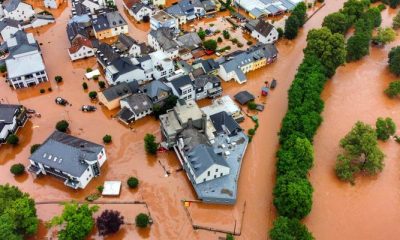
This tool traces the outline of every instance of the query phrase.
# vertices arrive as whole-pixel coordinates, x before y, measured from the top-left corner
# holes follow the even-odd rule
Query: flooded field
[[[96,60],[92,59],[71,63],[67,54],[68,42],[65,29],[70,13],[70,7],[67,3],[65,7],[57,11],[57,23],[38,30],[31,30],[41,46],[50,82],[33,88],[17,91],[11,90],[2,78],[0,82],[0,101],[12,103],[19,102],[41,113],[42,118],[33,118],[19,133],[21,144],[15,148],[3,145],[0,150],[0,182],[18,185],[23,191],[29,192],[37,201],[49,201],[82,200],[106,180],[119,180],[124,182],[120,198],[101,198],[100,201],[129,201],[138,200],[147,202],[154,224],[144,234],[132,225],[124,226],[122,232],[110,239],[216,239],[223,234],[202,230],[193,230],[181,200],[195,200],[195,194],[184,172],[174,172],[167,178],[164,169],[175,170],[179,168],[179,162],[172,152],[160,154],[156,157],[148,157],[144,152],[143,138],[146,133],[153,133],[160,139],[159,123],[151,117],[140,120],[130,130],[111,118],[115,113],[102,109],[93,113],[82,113],[79,109],[81,105],[91,103],[87,93],[81,86],[84,81],[88,83],[90,91],[99,89],[97,82],[84,80],[83,75],[87,67],[97,68]],[[337,142],[358,119],[373,123],[377,116],[391,116],[398,123],[396,101],[385,98],[381,92],[393,78],[385,69],[388,49],[373,49],[370,57],[361,62],[341,68],[325,90],[324,97],[327,102],[324,114],[325,121],[315,141],[316,153],[316,165],[310,175],[316,190],[312,214],[305,221],[318,239],[338,239],[335,234],[341,233],[340,239],[380,239],[370,234],[386,233],[386,239],[392,239],[399,235],[398,230],[384,231],[382,227],[399,221],[400,215],[395,209],[398,199],[397,181],[399,177],[398,164],[395,158],[397,144],[393,143],[384,145],[387,156],[384,172],[375,180],[361,178],[354,188],[336,181],[332,168],[338,149]],[[245,156],[239,181],[239,193],[236,205],[227,207],[216,205],[193,204],[188,208],[194,224],[226,230],[239,229],[242,233],[236,239],[251,240],[267,239],[267,233],[275,216],[272,204],[272,192],[275,176],[275,155],[278,144],[277,132],[287,108],[287,92],[297,68],[302,59],[307,31],[320,25],[324,16],[340,8],[345,0],[329,1],[306,25],[295,41],[282,41],[278,43],[279,59],[273,64],[248,75],[248,82],[242,86],[232,82],[223,84],[224,93],[232,96],[241,90],[248,90],[257,96],[257,102],[266,102],[265,111],[259,114],[260,126]],[[56,122],[63,119],[70,121],[71,134],[99,143],[105,134],[113,135],[113,143],[106,146],[108,159],[101,171],[103,175],[91,182],[85,190],[72,191],[55,179],[48,177],[35,179],[28,174],[15,179],[9,172],[10,165],[18,162],[27,166],[30,146],[44,141],[53,130]],[[140,41],[145,41],[148,28],[145,24],[140,24],[130,21],[129,35]],[[38,206],[39,216],[44,222],[60,212],[59,205]],[[104,208],[121,210],[126,219],[132,220],[140,209],[126,205],[108,205]],[[268,98],[260,97],[260,89],[264,82],[273,78],[278,79],[278,85]],[[138,191],[129,190],[125,182],[129,176],[138,176],[140,184]],[[53,101],[58,95],[72,102],[72,106],[64,107],[55,105]],[[58,85],[53,81],[55,75],[61,75],[65,81]],[[43,227],[36,239],[42,239],[49,233]],[[247,118],[242,127],[247,130],[254,124]],[[38,90],[52,88],[51,92],[40,94]],[[118,8],[122,10],[122,0],[117,0]],[[93,232],[92,239],[97,237]]]

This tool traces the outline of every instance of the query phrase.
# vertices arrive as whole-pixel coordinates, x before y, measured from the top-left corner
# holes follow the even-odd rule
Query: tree
[[[290,16],[285,22],[285,27],[284,34],[285,38],[286,38],[290,40],[294,39],[297,37],[299,25],[298,19],[295,17]]]
[[[250,103],[249,101],[247,105],[250,110],[255,110],[257,107],[257,105],[254,101],[250,101]]]
[[[226,39],[229,39],[230,38],[230,34],[227,30],[223,30],[222,35],[223,33],[223,37]]]
[[[33,145],[32,145],[30,149],[30,153],[32,154],[42,145],[40,144],[35,144]]]
[[[371,20],[373,24],[373,27],[379,27],[381,25],[382,21],[381,10],[377,7],[370,7],[372,8],[368,8],[366,12],[365,12],[363,17],[369,18],[370,22]]]
[[[10,169],[10,172],[16,176],[22,175],[25,171],[25,168],[23,164],[17,163],[19,164],[13,164]]]
[[[400,46],[392,48],[388,55],[389,59],[389,70],[394,74],[398,76],[400,75]]]
[[[130,177],[127,181],[127,183],[130,189],[131,188],[137,188],[139,184],[139,180],[135,177]]]
[[[107,136],[106,134],[103,138],[103,142],[107,144],[107,143],[111,143],[112,141],[112,136],[107,134]]]
[[[206,41],[205,42],[204,40],[203,45],[206,50],[215,51],[217,48],[217,42],[215,40],[211,39]]]
[[[19,141],[19,140],[18,136],[14,134],[10,134],[7,138],[7,143],[14,146],[18,145]]]
[[[394,9],[395,8],[399,5],[400,1],[400,0],[387,0],[388,3],[390,7]]]
[[[234,236],[232,234],[228,233],[226,236],[226,240],[234,240]]]
[[[378,146],[376,133],[372,127],[367,124],[361,122],[357,122],[350,132],[340,141],[340,146],[344,149],[343,153],[338,155],[335,170],[337,175],[341,180],[351,182],[353,185],[355,174],[361,171],[370,175],[375,175],[383,170],[383,163],[384,155]]]
[[[143,213],[141,213],[137,215],[135,219],[136,226],[140,228],[146,228],[148,225],[150,220],[148,215]]]
[[[94,224],[93,213],[98,210],[98,206],[93,206],[91,207],[87,204],[80,204],[72,202],[70,203],[65,203],[63,211],[61,215],[53,217],[50,221],[48,225],[52,227],[57,226],[61,229],[58,232],[58,239],[63,240],[84,240],[89,235],[93,228]]]
[[[314,240],[314,238],[305,225],[304,225],[297,219],[291,219],[286,217],[280,216],[274,221],[273,226],[269,233],[271,240]]]
[[[89,98],[92,99],[92,100],[97,98],[97,92],[96,91],[93,91],[89,92]]]
[[[284,35],[284,30],[280,27],[278,27],[277,30],[278,34],[278,38],[281,39]]]
[[[345,34],[347,31],[349,26],[347,17],[346,16],[346,15],[341,12],[336,12],[328,15],[324,18],[322,26],[325,27],[326,27],[333,33],[338,33]]]
[[[105,82],[103,81],[99,81],[98,84],[101,89],[104,89],[106,86]]]
[[[388,117],[389,118],[382,119],[384,118],[378,118],[376,122],[376,134],[378,139],[381,140],[385,141],[395,134],[396,130],[396,125],[392,119]]]
[[[330,30],[325,27],[318,29],[314,29],[310,30],[307,36],[307,46],[304,50],[304,55],[312,55],[316,56],[325,67],[328,78],[329,77],[333,76],[337,68],[345,62],[346,56],[346,52],[344,36],[340,34],[336,33],[332,34]]]
[[[225,5],[226,8],[229,8],[231,6],[232,0],[226,0],[224,5]]]
[[[54,78],[57,83],[61,83],[63,80],[62,76],[56,75],[58,76],[54,76],[56,77]]]
[[[355,21],[361,17],[368,8],[370,4],[369,0],[347,0],[344,4],[342,10],[341,8],[341,12],[347,16],[350,25],[354,23]]]
[[[396,37],[396,32],[391,28],[378,28],[377,33],[377,35],[372,38],[373,41],[378,44],[383,44],[383,45],[388,43],[394,41]]]
[[[391,98],[397,97],[400,93],[400,80],[398,80],[390,83],[388,88],[385,91],[386,94]]]
[[[0,66],[0,71],[1,73],[5,73],[7,70],[7,68],[5,64],[1,65]]]
[[[400,27],[400,10],[393,19],[393,22],[392,27],[395,29],[399,29]]]
[[[198,32],[198,36],[199,36],[201,40],[204,40],[206,36],[206,32],[202,29],[204,28],[200,28]]]
[[[39,221],[36,214],[35,201],[26,193],[22,193],[17,187],[6,184],[7,185],[0,185],[0,239],[20,240],[26,238],[24,237],[35,235],[38,229]]]
[[[125,217],[121,216],[120,212],[112,210],[106,210],[101,213],[101,214],[96,220],[96,225],[100,235],[104,236],[106,235],[113,234],[119,231],[120,227],[124,224],[124,218]]]
[[[146,134],[145,138],[144,139],[145,145],[145,149],[147,153],[154,155],[157,153],[157,144],[155,140],[156,140],[155,136],[151,134]]]
[[[274,197],[273,202],[279,214],[286,217],[300,219],[308,215],[311,210],[312,202],[312,197],[313,189],[310,183],[307,178],[299,177],[295,172],[290,172],[284,175],[280,175],[277,177],[277,181],[273,191]]]
[[[88,88],[88,84],[85,82],[82,83],[82,88],[85,90],[89,89]]]
[[[86,72],[88,73],[93,71],[92,68],[88,67],[87,69],[86,67]]]
[[[370,40],[369,36],[365,33],[364,32],[360,32],[360,33],[355,34],[348,39],[346,50],[347,50],[347,54],[346,58],[347,62],[349,62],[356,61],[369,54],[369,45]]]
[[[298,26],[301,27],[303,26],[306,20],[307,16],[306,11],[307,11],[307,7],[305,3],[303,2],[299,2],[293,10],[291,16],[294,16],[298,21]]]
[[[66,132],[68,130],[69,124],[66,120],[62,120],[58,122],[57,121],[56,128],[57,130],[61,132]]]

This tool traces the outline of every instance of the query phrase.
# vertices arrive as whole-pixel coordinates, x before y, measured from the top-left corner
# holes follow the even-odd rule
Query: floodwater
[[[259,114],[260,126],[245,156],[239,183],[238,202],[233,206],[209,205],[194,203],[185,211],[182,201],[195,199],[195,194],[184,172],[176,170],[181,167],[173,152],[163,153],[155,157],[146,156],[142,142],[146,133],[153,133],[160,139],[159,123],[151,117],[138,121],[130,130],[111,117],[116,113],[102,109],[92,113],[82,113],[79,109],[82,104],[93,104],[81,86],[84,81],[88,83],[89,91],[100,90],[96,82],[84,80],[83,75],[87,67],[97,68],[96,60],[92,59],[71,63],[67,54],[68,42],[65,29],[70,13],[69,4],[56,11],[57,23],[37,30],[31,30],[41,45],[50,82],[36,87],[17,91],[10,89],[2,78],[0,82],[0,101],[8,103],[20,103],[41,113],[41,118],[32,118],[24,128],[20,130],[21,143],[18,147],[2,146],[0,152],[0,182],[15,184],[39,201],[55,201],[82,200],[106,180],[119,180],[123,182],[120,198],[101,198],[100,201],[129,201],[138,200],[147,202],[154,223],[148,231],[139,231],[133,226],[124,226],[121,233],[108,239],[217,239],[224,234],[201,230],[193,230],[188,218],[192,218],[194,224],[226,230],[236,229],[239,239],[260,240],[267,239],[267,233],[276,214],[271,202],[275,176],[275,155],[278,144],[277,132],[287,108],[287,92],[297,68],[303,57],[302,50],[305,46],[306,31],[319,26],[324,16],[339,9],[345,0],[328,2],[304,27],[295,41],[282,41],[277,44],[280,53],[277,62],[248,75],[248,82],[242,86],[232,82],[223,84],[225,94],[232,96],[240,90],[248,90],[259,97],[264,80],[278,79],[278,87],[266,98],[257,97],[257,101],[266,103],[266,110]],[[312,214],[305,220],[318,239],[326,239],[342,232],[343,226],[359,227],[361,232],[367,236],[366,225],[373,228],[373,224],[350,222],[362,213],[361,220],[367,215],[376,223],[380,217],[372,218],[377,208],[364,208],[358,213],[348,207],[354,205],[365,206],[362,201],[374,199],[379,206],[394,206],[397,202],[397,191],[386,189],[393,186],[382,183],[371,189],[371,180],[359,181],[354,188],[340,183],[332,176],[332,167],[337,151],[337,142],[357,119],[366,113],[375,115],[364,120],[372,123],[379,108],[379,114],[389,114],[395,106],[395,101],[383,98],[381,91],[393,78],[385,72],[386,50],[373,50],[371,60],[341,68],[324,93],[327,104],[324,114],[325,121],[316,138],[316,166],[310,175],[316,190]],[[15,178],[9,172],[10,165],[21,162],[27,167],[30,145],[43,142],[53,130],[56,122],[62,119],[69,120],[71,134],[99,143],[105,134],[113,135],[113,143],[106,146],[108,160],[101,170],[103,175],[91,182],[85,190],[70,190],[59,181],[50,177],[35,179],[28,174]],[[392,178],[392,183],[399,178],[394,157],[396,144],[390,142],[384,148],[393,148],[392,153],[385,151],[388,156],[385,171],[375,182]],[[139,41],[145,41],[148,27],[130,21],[129,34]],[[38,215],[44,222],[60,211],[60,207],[56,205],[38,206]],[[102,208],[119,209],[127,219],[133,219],[141,208],[125,205],[107,205]],[[400,215],[390,208],[378,210],[387,216],[380,225],[394,224]],[[129,176],[137,176],[140,181],[139,190],[130,191],[125,183]],[[54,100],[58,95],[72,102],[72,106],[63,107],[54,104]],[[51,231],[46,231],[42,226],[37,240],[51,235]],[[253,123],[248,118],[241,126],[246,130],[253,127]],[[58,85],[53,81],[55,75],[61,75],[65,81]],[[330,131],[328,123],[334,120],[338,130]],[[342,205],[346,206],[346,216],[340,216],[341,209],[334,209]],[[366,188],[372,193],[362,197],[354,192],[362,192]],[[40,94],[39,90],[51,87],[53,91]],[[338,239],[356,239],[344,234]],[[122,0],[117,0],[118,9],[122,10]],[[324,193],[328,191],[338,191],[334,196]],[[361,89],[367,93],[360,91],[356,97],[354,89]],[[167,178],[164,169],[172,172]],[[343,95],[350,90],[353,95]],[[344,118],[342,122],[337,121],[337,117]],[[388,234],[395,235],[396,228]],[[94,232],[90,238],[98,238]],[[360,108],[352,107],[359,102]],[[327,226],[339,226],[334,229]],[[342,221],[349,221],[345,226]],[[343,198],[338,197],[346,192]]]

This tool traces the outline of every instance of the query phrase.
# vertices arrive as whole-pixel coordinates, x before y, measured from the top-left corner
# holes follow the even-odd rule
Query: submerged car
[[[58,97],[55,99],[55,103],[59,105],[65,106],[69,103],[68,102],[67,100],[60,97]]]
[[[83,112],[91,112],[96,111],[96,107],[91,105],[83,105],[81,109]]]

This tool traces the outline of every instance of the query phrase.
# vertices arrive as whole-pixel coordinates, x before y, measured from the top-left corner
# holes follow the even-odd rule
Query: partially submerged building
[[[120,100],[130,96],[131,95],[138,92],[139,90],[139,86],[138,82],[134,81],[128,83],[124,82],[118,84],[113,86],[111,86],[101,92],[98,93],[98,98],[99,100],[107,109],[112,110],[117,108],[120,107]]]
[[[14,134],[15,134],[20,127],[24,126],[27,120],[28,120],[27,113],[25,107],[21,105],[5,104],[0,104],[0,144],[5,143],[9,135]]]
[[[251,17],[255,19],[260,18],[264,16],[274,16],[282,14],[291,10],[300,2],[304,0],[275,0],[277,1],[271,0],[254,0],[250,1],[238,0],[234,0],[234,4],[245,10],[249,15]]]
[[[153,105],[150,99],[146,94],[142,93],[138,93],[129,96],[120,100],[121,109],[117,115],[119,120],[126,124],[136,121],[152,113],[153,107]]]

